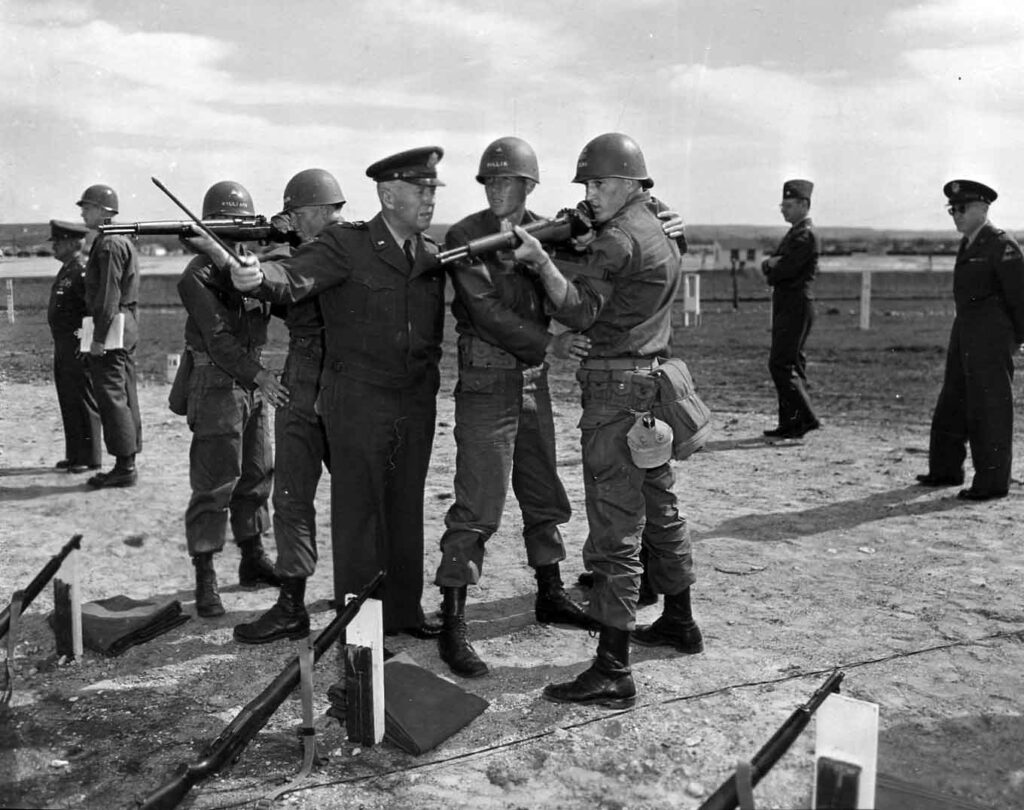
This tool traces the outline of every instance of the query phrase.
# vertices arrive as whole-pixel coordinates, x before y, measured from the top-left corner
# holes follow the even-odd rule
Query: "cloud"
[[[890,11],[886,16],[883,30],[900,35],[925,34],[946,34],[957,38],[961,41],[968,38],[988,38],[1001,39],[1024,36],[1024,20],[1018,0],[939,0],[935,2],[921,3],[908,8]]]

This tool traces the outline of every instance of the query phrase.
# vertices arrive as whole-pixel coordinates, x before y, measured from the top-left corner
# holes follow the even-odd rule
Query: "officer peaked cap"
[[[66,221],[50,220],[49,222],[51,233],[48,241],[57,241],[63,239],[84,239],[88,233],[87,227],[82,223],[78,223]]]
[[[404,151],[375,162],[366,169],[366,175],[378,183],[394,180],[400,180],[422,186],[444,186],[445,184],[437,179],[436,164],[443,158],[444,150],[438,146],[427,146]]]
[[[783,200],[790,199],[801,199],[810,201],[814,185],[812,181],[801,179],[792,179],[784,182],[782,196]]]
[[[977,201],[988,203],[994,202],[998,195],[993,189],[979,182],[969,180],[960,179],[947,182],[942,189],[949,203],[963,203]]]

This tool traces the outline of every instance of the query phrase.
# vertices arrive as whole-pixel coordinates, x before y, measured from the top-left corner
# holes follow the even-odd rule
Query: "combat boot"
[[[207,552],[194,555],[192,559],[195,570],[195,602],[197,615],[204,618],[212,618],[224,615],[225,611],[219,593],[212,552]]]
[[[264,644],[280,639],[298,639],[307,636],[310,631],[310,619],[304,603],[306,578],[283,578],[278,599],[272,607],[253,622],[240,624],[234,627],[233,636],[237,642],[247,644]]]
[[[544,698],[552,702],[602,706],[615,709],[631,708],[636,702],[636,691],[629,664],[629,650],[630,634],[628,630],[602,626],[600,630],[597,654],[593,664],[572,682],[547,685],[543,691]]]
[[[468,639],[468,630],[465,619],[466,586],[456,587],[442,586],[442,630],[438,638],[439,655],[455,674],[469,678],[482,676],[488,673],[488,667],[479,657]]]
[[[537,621],[543,624],[554,623],[567,624],[590,630],[599,630],[600,624],[593,619],[577,604],[571,599],[565,590],[560,575],[559,565],[556,563],[537,567],[535,575],[538,587],[535,603],[535,616]]]
[[[678,594],[665,596],[665,605],[663,613],[653,624],[636,628],[632,635],[633,641],[642,646],[670,646],[685,654],[696,654],[703,651],[702,633],[693,618],[690,600],[690,589],[688,587]]]
[[[114,467],[107,473],[100,472],[89,478],[87,484],[94,488],[125,488],[135,486],[138,479],[138,475],[135,463],[135,454],[125,456],[117,456]]]
[[[273,565],[265,553],[259,534],[238,542],[241,555],[238,572],[239,584],[245,588],[258,588],[266,585],[280,587],[282,583],[279,577],[275,574]]]

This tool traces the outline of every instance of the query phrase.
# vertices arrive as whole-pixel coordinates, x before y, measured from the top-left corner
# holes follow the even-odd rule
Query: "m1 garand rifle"
[[[586,201],[582,201],[574,208],[565,208],[552,219],[541,219],[522,225],[523,229],[543,243],[555,244],[568,242],[572,238],[584,235],[592,230],[593,210]],[[494,233],[474,239],[463,245],[437,253],[437,261],[443,265],[472,258],[499,250],[517,247],[521,241],[513,230]]]
[[[258,696],[248,703],[205,750],[202,760],[193,764],[181,763],[169,781],[141,801],[140,810],[171,810],[179,805],[193,786],[234,762],[300,681],[300,662],[297,655]],[[333,620],[316,638],[313,645],[313,661],[318,660],[341,636],[346,627],[356,616],[361,606],[376,590],[384,579],[385,572],[380,570],[365,587],[341,609]]]
[[[287,243],[295,247],[299,244],[299,237],[294,231],[282,229],[274,218],[268,220],[265,216],[260,215],[253,217],[220,218],[200,220],[207,231],[212,232],[227,242]],[[98,231],[105,235],[160,236],[190,237],[204,235],[204,230],[191,221],[152,221],[129,223],[116,223],[100,225]]]
[[[741,763],[737,773],[731,776],[700,806],[699,810],[732,810],[740,805],[740,791],[744,792],[749,799],[751,790],[787,751],[809,723],[811,718],[828,696],[838,690],[845,673],[837,669],[831,674],[806,703],[798,707],[748,763]],[[752,805],[752,799],[747,805]]]
[[[20,593],[20,607],[18,612],[19,616],[43,589],[58,571],[66,558],[73,551],[81,548],[82,534],[76,534],[62,547],[60,551],[49,560],[26,587]],[[12,606],[7,606],[0,614],[0,639],[4,638],[8,632],[12,619]],[[15,621],[18,616],[14,616]]]

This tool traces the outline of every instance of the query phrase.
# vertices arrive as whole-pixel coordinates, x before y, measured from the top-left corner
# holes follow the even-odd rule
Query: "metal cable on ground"
[[[987,641],[1015,637],[1024,643],[1024,626],[1016,630],[998,632],[975,638],[955,641],[888,655],[755,681],[750,681],[719,687],[701,692],[638,704],[632,708],[619,711],[605,712],[586,719],[490,746],[435,760],[363,775],[357,775],[305,785],[287,793],[282,793],[280,797],[310,790],[373,780],[484,756],[494,752],[509,749],[551,736],[558,730],[567,731],[581,728],[649,708],[662,706],[714,696],[740,689],[779,684],[807,677],[818,676],[838,670],[849,670],[959,647],[973,646]],[[253,800],[245,800],[217,806],[213,810],[228,810],[250,804]]]

